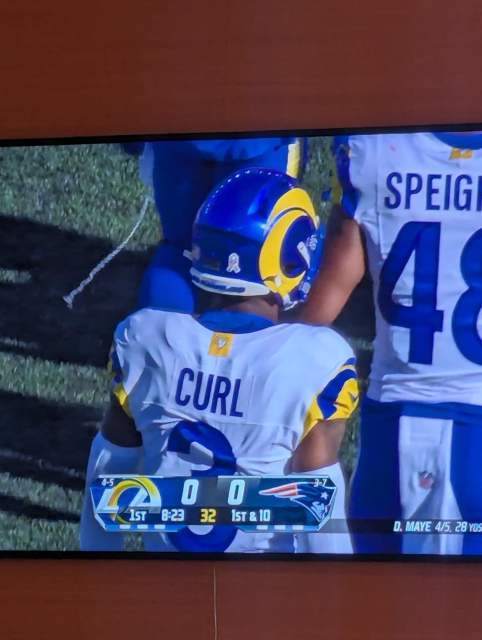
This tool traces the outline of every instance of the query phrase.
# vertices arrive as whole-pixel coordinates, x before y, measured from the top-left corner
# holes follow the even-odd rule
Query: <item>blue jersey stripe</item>
[[[363,403],[367,410],[371,410],[378,411],[380,416],[382,411],[388,416],[403,416],[421,417],[453,420],[462,423],[473,423],[482,426],[482,406],[455,402],[437,403],[423,403],[411,401],[403,401],[381,402],[377,401],[365,396]]]
[[[433,135],[446,144],[455,148],[477,150],[482,148],[482,133],[473,133],[469,135],[465,135],[454,133],[434,133]]]
[[[353,217],[356,211],[359,199],[359,195],[357,190],[351,182],[350,175],[349,136],[335,136],[333,140],[333,151],[335,166],[336,177],[341,188],[341,197],[339,203],[347,214]]]
[[[337,410],[337,400],[347,380],[357,378],[356,372],[351,367],[346,369],[342,369],[326,386],[318,396],[317,401],[320,409],[325,420],[329,419]]]

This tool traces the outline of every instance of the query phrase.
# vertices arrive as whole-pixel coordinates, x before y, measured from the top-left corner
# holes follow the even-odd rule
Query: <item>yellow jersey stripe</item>
[[[345,419],[349,418],[357,406],[359,399],[359,391],[356,370],[354,366],[350,363],[340,367],[321,392],[314,397],[307,412],[304,423],[303,438],[315,426],[317,422],[326,420]]]

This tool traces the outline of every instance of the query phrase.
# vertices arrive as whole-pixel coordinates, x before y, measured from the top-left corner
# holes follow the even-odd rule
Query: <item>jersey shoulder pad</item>
[[[355,357],[351,347],[344,337],[334,330],[329,327],[324,327],[308,325],[300,323],[292,323],[285,326],[290,334],[290,343],[296,346],[299,354],[303,354],[306,364],[310,363],[315,367],[318,365],[322,365],[323,370],[327,371],[327,366],[334,370],[348,360]]]
[[[118,325],[115,334],[115,338],[121,342],[142,344],[142,343],[150,340],[154,334],[159,334],[174,315],[175,316],[183,315],[177,313],[154,308],[147,308],[134,312]]]
[[[313,343],[313,366],[321,372],[328,362],[331,371],[327,376],[325,367],[324,374],[317,383],[317,391],[312,400],[305,417],[303,428],[303,437],[320,421],[341,419],[345,420],[349,418],[357,406],[359,398],[358,378],[356,368],[356,360],[352,349],[345,339],[332,329],[326,329],[322,334],[320,331],[317,349]]]

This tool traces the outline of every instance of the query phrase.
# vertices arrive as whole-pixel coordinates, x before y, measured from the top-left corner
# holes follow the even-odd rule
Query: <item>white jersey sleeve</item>
[[[165,364],[161,356],[153,361],[153,350],[149,345],[160,337],[156,333],[156,326],[145,321],[144,312],[137,312],[120,323],[116,329],[107,367],[111,383],[111,391],[128,416],[135,418],[135,414],[131,409],[132,402],[139,404],[139,398],[143,400],[151,396],[154,391],[152,383],[153,379],[152,370],[155,369],[156,375],[155,380],[163,380]],[[162,397],[158,400],[162,403]]]
[[[316,392],[311,402],[304,421],[303,437],[319,422],[339,419],[346,420],[351,416],[358,403],[359,395],[357,375],[355,365],[355,358],[352,351],[344,348],[346,358],[343,362],[339,361],[339,365],[333,372],[328,380],[324,380],[320,385],[320,390]]]

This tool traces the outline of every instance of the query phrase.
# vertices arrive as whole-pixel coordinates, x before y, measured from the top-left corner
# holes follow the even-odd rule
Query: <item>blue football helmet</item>
[[[250,168],[232,174],[213,190],[199,210],[193,228],[192,263],[191,274],[194,284],[207,291],[236,296],[260,296],[273,293],[283,307],[289,308],[305,298],[320,266],[324,231],[308,194],[297,181],[280,171],[258,168]]]

